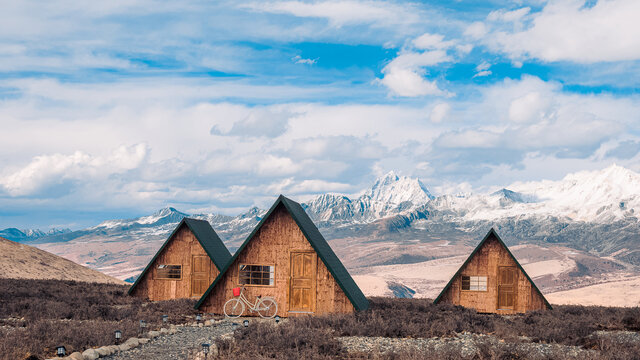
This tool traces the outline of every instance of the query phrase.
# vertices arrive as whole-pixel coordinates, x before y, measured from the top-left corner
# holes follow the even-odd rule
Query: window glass
[[[275,266],[263,265],[248,265],[240,264],[239,271],[239,283],[242,285],[263,285],[270,286],[274,285],[275,275]]]
[[[181,279],[181,265],[168,265],[162,264],[157,266],[156,279]]]
[[[487,291],[487,276],[462,276],[462,290],[479,291]]]

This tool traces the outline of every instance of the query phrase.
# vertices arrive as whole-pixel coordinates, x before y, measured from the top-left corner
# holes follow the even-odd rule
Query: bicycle
[[[226,302],[223,309],[226,317],[233,318],[241,317],[245,310],[245,304],[251,312],[256,312],[263,318],[273,318],[277,312],[277,302],[271,297],[265,297],[257,296],[255,303],[249,302],[244,295],[245,286],[241,288],[233,288],[234,294],[238,298],[232,298]]]

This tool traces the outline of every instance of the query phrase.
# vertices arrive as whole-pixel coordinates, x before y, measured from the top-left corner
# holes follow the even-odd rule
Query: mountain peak
[[[366,191],[364,195],[375,201],[392,203],[393,204],[399,204],[403,202],[410,201],[416,204],[429,202],[433,197],[423,183],[419,179],[402,176],[398,176],[395,172],[391,171],[377,179],[372,187]]]
[[[152,216],[161,217],[170,216],[168,215],[177,214],[188,215],[179,211],[173,207],[171,207],[167,206],[159,210],[152,214]]]

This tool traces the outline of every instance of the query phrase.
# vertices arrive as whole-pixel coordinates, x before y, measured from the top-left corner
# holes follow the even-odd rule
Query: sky
[[[322,192],[357,194],[388,171],[421,179],[432,193],[481,192],[518,181],[558,179],[571,172],[604,168],[614,163],[640,172],[640,0],[488,0],[447,0],[414,2],[357,0],[341,1],[154,1],[0,0],[0,227],[36,228],[67,227],[74,229],[95,225],[107,219],[146,215],[168,205],[185,212],[236,214],[254,205],[265,208],[281,193],[302,201]]]

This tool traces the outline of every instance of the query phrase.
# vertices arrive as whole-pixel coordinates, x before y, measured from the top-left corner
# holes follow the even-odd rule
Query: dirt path
[[[201,344],[206,343],[213,344],[215,339],[226,334],[231,334],[233,330],[232,322],[228,321],[222,321],[209,326],[200,327],[188,326],[183,326],[177,327],[178,332],[174,334],[166,334],[151,340],[147,343],[133,349],[114,354],[100,359],[115,360],[165,360],[188,359],[197,353],[201,348]]]

